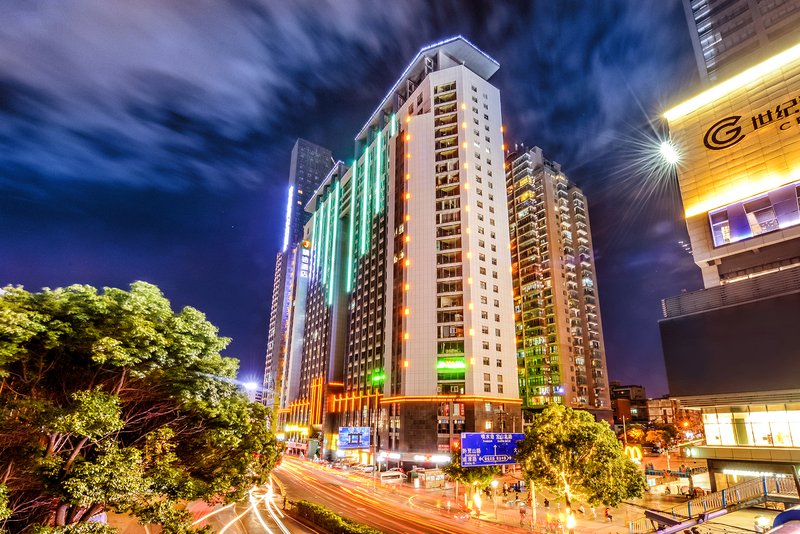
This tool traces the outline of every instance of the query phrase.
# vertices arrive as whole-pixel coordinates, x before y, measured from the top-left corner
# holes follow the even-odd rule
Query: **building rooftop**
[[[465,66],[483,78],[488,80],[499,68],[499,63],[460,35],[426,46],[420,50],[382,100],[354,139],[359,140],[365,138],[370,126],[376,122],[382,111],[392,112],[392,96],[396,94],[406,80],[415,79],[425,71],[425,58],[433,56],[441,52]]]

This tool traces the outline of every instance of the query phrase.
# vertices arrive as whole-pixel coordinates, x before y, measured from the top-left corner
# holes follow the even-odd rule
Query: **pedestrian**
[[[595,521],[597,517],[596,514],[596,510],[594,506],[593,505],[590,509],[593,521],[594,519]]]
[[[525,521],[527,512],[525,507],[524,506],[520,506],[520,526],[523,526]]]
[[[519,501],[519,494],[517,491],[515,494],[515,501]]]
[[[610,508],[606,507],[604,511],[604,515],[606,519],[607,522],[611,523],[613,519],[611,514],[610,513]]]
[[[548,509],[550,505],[550,501],[546,498],[545,497],[543,503],[545,508]]]
[[[451,509],[451,500],[449,499],[447,499],[446,504],[446,510],[448,514],[450,513]]]
[[[583,505],[581,504],[578,509],[578,512],[582,514],[583,515],[585,515],[585,509]]]

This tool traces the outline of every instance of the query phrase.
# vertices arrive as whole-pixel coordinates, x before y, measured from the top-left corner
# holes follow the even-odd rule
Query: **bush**
[[[381,531],[340,516],[323,506],[318,505],[304,500],[296,502],[296,509],[298,514],[302,517],[334,534],[381,534]]]

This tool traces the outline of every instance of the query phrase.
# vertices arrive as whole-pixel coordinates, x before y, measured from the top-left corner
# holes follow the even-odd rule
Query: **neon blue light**
[[[284,229],[284,235],[282,249],[283,252],[286,252],[288,246],[290,230],[290,225],[292,213],[293,205],[293,200],[294,186],[290,186],[288,195],[285,224]]]
[[[366,253],[366,249],[367,239],[369,231],[367,227],[367,219],[369,199],[369,169],[368,165],[369,161],[369,147],[366,146],[364,154],[364,163],[362,175],[363,179],[362,188],[362,197],[361,201],[362,205],[361,223],[360,227],[361,247],[360,253],[362,255]]]
[[[354,225],[355,227],[356,217],[354,211],[355,207],[356,183],[356,176],[357,162],[354,162],[353,167],[353,174],[350,183],[350,192],[349,225],[348,248],[347,271],[346,289],[348,293],[352,291],[353,257]]]

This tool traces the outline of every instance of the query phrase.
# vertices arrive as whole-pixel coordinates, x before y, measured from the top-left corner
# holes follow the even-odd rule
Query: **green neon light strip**
[[[348,293],[352,291],[353,257],[354,228],[356,219],[354,212],[355,206],[356,181],[357,167],[357,161],[353,165],[353,172],[350,183],[351,194],[350,198],[349,221],[348,251],[347,266],[347,272],[346,289]]]
[[[374,208],[374,212],[377,216],[382,210],[382,197],[381,193],[382,171],[382,167],[381,163],[382,157],[382,131],[378,131],[375,146],[375,187]]]
[[[360,229],[361,237],[361,255],[366,253],[367,240],[369,231],[367,227],[367,219],[369,199],[369,148],[366,146],[364,156],[364,163],[362,175],[363,179],[362,188],[362,213]]]
[[[337,182],[335,188],[334,208],[332,212],[332,223],[333,229],[331,247],[331,271],[328,289],[328,304],[332,306],[335,286],[335,275],[337,255],[337,245],[339,221],[340,197],[340,182]]]
[[[396,136],[397,132],[397,119],[396,114],[392,114],[390,118],[390,137],[392,137]]]
[[[460,360],[438,360],[436,368],[440,370],[461,370],[466,369],[466,362],[462,359]]]
[[[321,260],[322,264],[322,283],[324,286],[327,282],[328,267],[329,247],[328,249],[329,239],[328,208],[329,203],[327,198],[323,204],[321,217],[322,223],[321,227],[322,229],[322,234],[320,238],[322,242]]]
[[[316,222],[317,216],[316,210],[313,215],[311,221],[312,225],[311,242],[311,253],[309,269],[309,274],[313,273],[313,270],[316,263],[317,241],[317,226]]]

